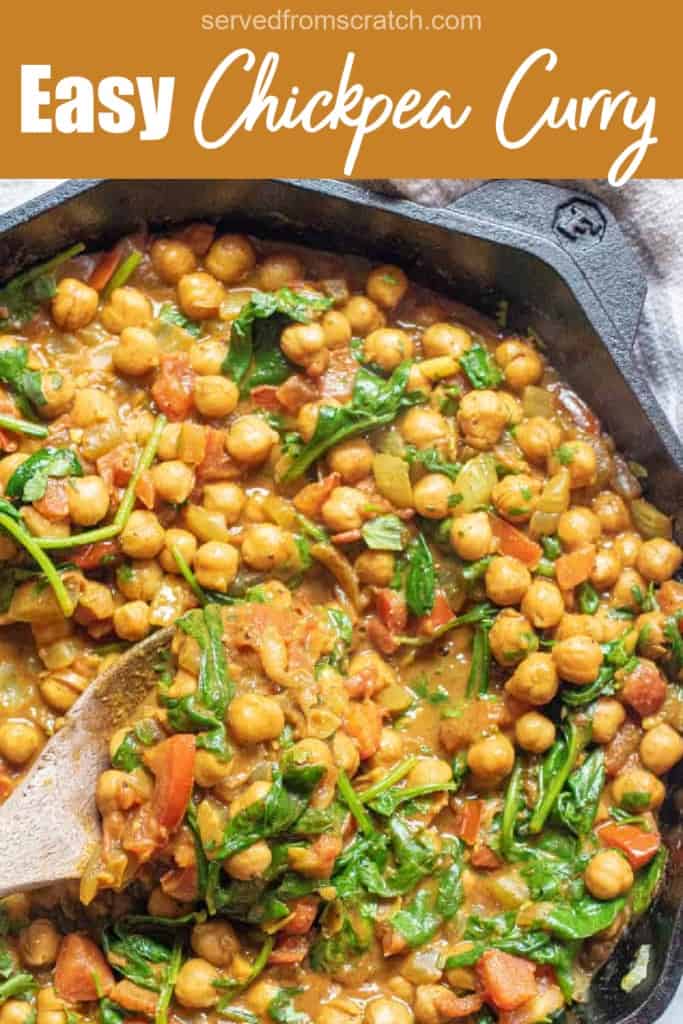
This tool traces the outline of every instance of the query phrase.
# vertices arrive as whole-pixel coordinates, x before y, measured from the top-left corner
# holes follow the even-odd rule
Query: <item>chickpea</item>
[[[41,737],[39,728],[33,722],[14,720],[9,720],[0,725],[0,755],[12,765],[18,767],[22,766],[32,758],[39,748]]]
[[[521,523],[526,522],[530,519],[534,509],[536,497],[540,490],[540,483],[536,478],[523,474],[511,474],[506,476],[494,486],[491,496],[494,505],[498,513],[504,518],[513,523]]]
[[[595,743],[606,744],[612,740],[625,720],[627,714],[622,704],[614,698],[602,697],[595,704],[592,719],[592,738]]]
[[[558,673],[562,679],[568,682],[580,685],[592,682],[597,678],[603,659],[602,649],[596,641],[587,636],[574,636],[555,643],[552,654]]]
[[[242,512],[246,503],[246,495],[238,484],[226,481],[222,481],[214,483],[206,484],[203,490],[203,506],[210,511],[217,511],[223,514],[228,525],[233,525],[239,521]]]
[[[447,444],[449,439],[449,432],[448,425],[443,415],[435,410],[422,406],[415,406],[406,413],[399,428],[402,436],[406,443],[411,444],[420,449],[435,447],[440,448]]]
[[[78,390],[75,396],[71,413],[72,422],[76,427],[86,428],[98,423],[118,419],[118,410],[113,398],[100,389],[94,388],[84,388]]]
[[[225,594],[237,575],[240,557],[238,551],[233,545],[217,541],[207,541],[196,551],[194,562],[194,569],[197,579],[202,586]]]
[[[283,352],[291,362],[303,367],[309,367],[312,363],[317,362],[321,354],[326,348],[326,340],[324,328],[319,322],[293,324],[286,328],[281,335],[280,345]]]
[[[384,587],[388,586],[394,576],[395,562],[394,556],[389,552],[368,550],[359,555],[354,564],[354,568],[360,582],[370,586]]]
[[[543,652],[535,652],[530,654],[521,662],[505,685],[505,689],[509,694],[522,702],[538,706],[548,703],[554,698],[558,688],[558,676],[554,661],[551,655]]]
[[[328,464],[331,471],[339,473],[345,483],[354,484],[369,476],[372,470],[374,452],[369,442],[362,438],[351,438],[333,447],[328,454]]]
[[[638,533],[627,531],[617,535],[614,540],[614,549],[618,555],[624,567],[634,567],[637,563],[638,556],[643,543],[642,539]]]
[[[195,406],[201,415],[210,418],[219,418],[226,417],[234,411],[239,401],[239,391],[234,381],[221,375],[204,375],[195,379],[193,397]]]
[[[602,621],[598,615],[578,614],[565,613],[555,633],[555,640],[559,641],[575,636],[588,636],[600,643],[603,642],[603,635],[604,629]]]
[[[491,652],[498,663],[504,666],[514,665],[527,655],[536,649],[538,642],[530,623],[524,615],[520,615],[516,610],[505,608],[497,616],[490,631],[489,637]]]
[[[464,396],[460,403],[457,416],[458,425],[468,445],[479,450],[490,450],[499,439],[508,422],[508,411],[497,392],[490,390],[473,390]]]
[[[189,466],[180,460],[170,460],[154,465],[150,471],[156,494],[161,500],[175,504],[181,504],[186,501],[193,489],[195,482],[195,474]]]
[[[117,572],[116,581],[119,591],[130,601],[139,600],[150,602],[156,595],[162,582],[163,574],[157,562],[153,560],[141,560],[122,567]]]
[[[341,311],[335,310],[330,310],[324,314],[321,322],[325,337],[325,344],[330,349],[334,349],[346,347],[350,343],[352,336],[351,326],[346,316]]]
[[[613,782],[612,789],[613,797],[618,804],[628,810],[633,810],[633,797],[637,800],[637,808],[638,812],[645,810],[655,810],[663,803],[666,791],[663,783],[650,771],[638,768],[624,768]]]
[[[193,950],[198,956],[216,967],[227,967],[231,964],[234,957],[240,950],[239,941],[232,927],[227,921],[216,919],[197,924],[193,927],[191,935],[191,945]]]
[[[81,477],[73,477],[69,479],[66,490],[67,494],[69,513],[72,522],[82,526],[92,526],[104,518],[109,509],[110,498],[109,489],[101,477],[93,475]]]
[[[589,577],[591,582],[599,591],[608,590],[615,584],[620,574],[622,567],[618,554],[614,549],[602,547],[597,550],[594,564]]]
[[[38,412],[42,419],[52,419],[64,412],[71,406],[75,393],[75,384],[72,375],[65,371],[61,370],[57,372],[44,372],[41,379],[41,389],[45,402],[38,406]]]
[[[590,509],[580,506],[573,506],[560,514],[557,531],[558,536],[564,547],[570,550],[589,544],[595,543],[601,535],[601,527],[599,518]]]
[[[168,284],[176,284],[184,275],[192,273],[196,269],[197,261],[194,253],[188,245],[179,240],[167,238],[160,238],[153,243],[150,253],[153,268],[162,281]]]
[[[610,491],[602,491],[592,500],[592,509],[600,520],[602,529],[605,533],[617,533],[628,530],[631,524],[631,519],[629,511],[623,499],[615,493]]]
[[[34,1010],[29,1001],[17,999],[8,999],[0,1009],[0,1024],[29,1024],[30,1020],[34,1020]],[[41,1018],[41,1024],[44,1024],[44,1013]],[[60,1024],[63,1016],[60,1012]]]
[[[592,857],[584,873],[584,881],[589,892],[597,899],[608,900],[617,898],[630,890],[634,881],[634,876],[630,865],[624,856],[615,850],[602,850]]]
[[[254,249],[249,240],[244,235],[226,234],[218,238],[212,245],[204,261],[207,270],[217,279],[228,284],[233,284],[245,277],[255,267],[256,259]]]
[[[120,606],[114,611],[113,620],[114,630],[119,638],[135,643],[147,636],[150,630],[150,607],[146,602],[138,601],[127,602]]]
[[[164,545],[165,532],[156,515],[152,512],[141,510],[134,510],[120,536],[120,542],[122,550],[126,555],[133,558],[150,559],[158,555]]]
[[[430,358],[449,356],[457,360],[472,347],[472,338],[469,332],[462,327],[445,322],[436,322],[427,327],[422,337],[422,346],[425,357]]]
[[[640,606],[640,595],[647,594],[647,584],[641,575],[632,568],[625,568],[620,573],[612,588],[611,603],[616,607],[623,607],[638,610]]]
[[[389,664],[375,650],[369,649],[357,653],[351,658],[349,666],[349,676],[365,673],[373,680],[374,691],[378,691],[397,682],[396,674]]]
[[[124,327],[120,335],[119,341],[112,353],[112,358],[115,369],[122,374],[132,376],[143,376],[159,366],[160,354],[159,344],[154,334],[145,327]]]
[[[472,744],[469,748],[467,756],[467,763],[473,774],[481,780],[487,782],[500,781],[510,773],[513,767],[515,755],[513,746],[509,739],[502,734],[498,733],[487,737]]]
[[[101,310],[100,317],[101,323],[107,331],[113,334],[119,334],[127,327],[136,327],[148,325],[154,316],[151,302],[139,289],[129,286],[124,286],[114,290],[111,294],[108,301]]]
[[[640,745],[640,756],[644,766],[656,775],[666,774],[683,756],[683,738],[669,724],[661,723],[645,733]]]
[[[357,772],[360,765],[360,757],[357,745],[354,742],[347,734],[342,731],[337,731],[334,736],[332,742],[332,750],[334,762],[338,767],[343,769],[349,777],[353,777]]]
[[[239,745],[252,745],[277,739],[282,732],[285,723],[283,710],[275,699],[257,694],[243,694],[234,698],[229,706],[227,719],[233,736]]]
[[[37,968],[43,968],[51,966],[55,962],[61,940],[61,936],[51,921],[45,918],[37,918],[19,933],[19,950],[23,963],[30,967]]]
[[[469,561],[476,561],[488,555],[491,549],[493,541],[493,535],[489,517],[485,511],[462,514],[453,520],[450,532],[450,543],[457,554],[463,559]]]
[[[411,787],[436,784],[448,784],[452,778],[452,772],[451,765],[445,760],[435,757],[424,757],[419,759],[417,763],[407,776],[407,785]]]
[[[543,364],[541,358],[532,346],[517,339],[509,339],[496,346],[495,357],[498,364],[504,371],[507,384],[515,390],[521,391],[526,386],[538,383],[543,373]]]
[[[227,452],[238,462],[251,466],[260,464],[267,459],[273,446],[279,439],[277,433],[269,426],[264,418],[255,414],[242,416],[233,423],[228,432],[226,443]]]
[[[683,584],[673,580],[668,580],[659,588],[657,597],[660,608],[667,615],[673,614],[683,608]],[[4,460],[0,461],[0,467],[2,467]]]
[[[302,280],[305,272],[300,259],[292,253],[279,253],[268,256],[264,259],[259,268],[259,285],[265,291],[275,291],[280,288]]]
[[[560,445],[562,433],[558,424],[547,418],[538,416],[527,419],[518,424],[515,431],[515,439],[527,459],[534,463],[544,463]]]
[[[372,270],[368,277],[366,284],[366,291],[369,297],[380,306],[386,309],[390,309],[396,306],[403,299],[408,287],[408,281],[404,272],[398,267],[391,265],[383,265]]]
[[[97,291],[80,280],[73,278],[64,278],[59,281],[51,306],[52,318],[57,326],[64,331],[76,331],[86,326],[95,318],[99,301],[99,296]]]
[[[261,876],[267,871],[272,861],[271,851],[267,843],[263,840],[259,840],[244,850],[231,856],[224,864],[224,868],[231,877],[240,881],[248,881]]]
[[[400,760],[404,755],[405,744],[403,738],[399,732],[392,728],[384,727],[381,732],[379,748],[373,757],[372,762],[374,767],[392,765]]]
[[[549,718],[535,711],[524,713],[515,723],[515,737],[518,744],[521,748],[535,754],[541,754],[550,748],[555,741],[556,731],[555,725]]]
[[[533,626],[539,629],[549,629],[558,625],[565,613],[564,602],[561,591],[553,581],[541,578],[536,578],[532,582],[523,599],[521,607],[522,612],[529,619]]]
[[[174,993],[177,1000],[184,1007],[190,1009],[207,1009],[215,1005],[219,997],[219,990],[214,985],[220,978],[219,973],[213,965],[203,958],[190,958],[181,967],[175,982]]]
[[[273,571],[284,567],[294,557],[295,549],[292,535],[280,527],[269,523],[256,523],[245,528],[241,552],[245,562],[250,568],[265,572]]]
[[[396,999],[381,996],[373,999],[367,1003],[363,1019],[363,1024],[413,1024],[414,1018],[413,1013],[405,1003]]]
[[[364,337],[375,329],[383,325],[384,318],[377,306],[372,300],[363,295],[357,295],[351,297],[343,310],[344,314],[350,325],[353,335]]]
[[[377,365],[384,371],[389,372],[395,369],[403,362],[411,358],[414,350],[413,340],[407,332],[398,328],[382,327],[371,332],[365,339],[363,347],[364,361]]]
[[[503,606],[516,605],[520,603],[531,583],[531,576],[526,566],[517,558],[510,556],[495,556],[486,570],[485,579],[486,595],[495,603]]]
[[[579,440],[564,442],[553,454],[550,459],[548,468],[551,475],[557,473],[563,465],[569,470],[570,478],[570,485],[572,489],[587,487],[595,483],[597,471],[597,460],[594,448],[587,442]]]
[[[217,317],[222,303],[225,297],[225,291],[222,284],[209,274],[200,271],[184,275],[178,282],[177,287],[178,303],[183,313],[191,319],[201,321]]]
[[[637,570],[648,580],[661,583],[675,575],[683,562],[683,550],[676,544],[664,538],[652,538],[643,542],[638,554],[637,563]]]
[[[219,376],[227,353],[227,346],[217,338],[207,338],[193,345],[189,354],[191,368],[198,376]],[[194,383],[196,389],[197,381]]]
[[[447,476],[437,473],[428,473],[420,479],[413,489],[414,506],[418,514],[426,518],[435,519],[442,519],[449,515],[449,502],[452,492],[452,482]]]
[[[326,526],[335,533],[357,529],[363,524],[363,509],[368,505],[368,497],[362,492],[351,487],[341,486],[334,488],[322,507],[321,516]]]

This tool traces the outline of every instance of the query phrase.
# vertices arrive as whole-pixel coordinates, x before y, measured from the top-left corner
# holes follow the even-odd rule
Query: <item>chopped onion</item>
[[[629,970],[621,980],[620,986],[624,992],[629,993],[645,981],[647,977],[648,973],[652,949],[652,945],[644,944],[639,947]]]
[[[397,455],[382,453],[376,453],[373,459],[373,472],[378,492],[397,508],[408,508],[413,506],[413,495],[408,463]]]
[[[566,467],[562,467],[553,476],[548,479],[536,504],[536,510],[543,513],[560,514],[568,509],[570,501],[570,474]]]
[[[467,461],[458,475],[454,484],[452,502],[456,514],[469,512],[489,504],[492,491],[497,482],[497,476],[494,459],[490,454],[482,453]]]
[[[555,413],[555,402],[553,394],[546,389],[537,386],[529,385],[524,388],[522,399],[522,405],[524,414],[526,418],[537,417],[551,418]]]
[[[665,538],[670,539],[672,535],[672,519],[659,511],[653,504],[641,498],[631,501],[630,507],[635,527],[645,538]]]
[[[560,513],[550,513],[539,511],[535,511],[532,516],[529,525],[530,533],[532,537],[550,536],[556,533],[560,517]]]
[[[610,483],[615,492],[621,497],[626,500],[632,500],[640,497],[642,493],[642,488],[639,481],[621,455],[615,454],[612,458],[612,469],[610,477]]]

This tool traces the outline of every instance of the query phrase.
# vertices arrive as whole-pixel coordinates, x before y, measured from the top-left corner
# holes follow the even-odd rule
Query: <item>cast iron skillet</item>
[[[523,331],[531,327],[545,341],[551,361],[598,415],[622,451],[648,469],[647,496],[674,517],[677,538],[683,538],[683,444],[668,421],[634,357],[634,344],[646,288],[642,267],[609,211],[592,197],[530,181],[493,182],[476,189],[446,208],[427,208],[402,200],[383,198],[357,185],[325,180],[71,181],[0,217],[0,280],[78,240],[102,246],[145,221],[155,226],[201,218],[227,222],[230,228],[399,263],[418,280],[491,313],[501,298],[508,301],[508,324]],[[671,852],[667,879],[658,900],[594,979],[587,1001],[576,1015],[590,1024],[653,1024],[672,999],[683,973],[683,835],[674,788],[683,778],[679,768],[663,811],[663,831]],[[639,944],[649,942],[653,948],[647,980],[626,995],[619,985]]]

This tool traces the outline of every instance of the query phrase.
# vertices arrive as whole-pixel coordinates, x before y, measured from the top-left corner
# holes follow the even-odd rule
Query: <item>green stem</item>
[[[567,749],[564,761],[555,772],[549,782],[529,822],[529,833],[536,834],[541,831],[545,822],[576,763],[577,759],[587,740],[589,735],[580,730],[570,721],[568,726],[566,739]],[[546,757],[552,756],[552,747]]]
[[[163,984],[160,993],[155,1016],[155,1024],[167,1024],[168,1018],[168,1011],[173,993],[176,980],[177,979],[182,961],[182,944],[180,940],[177,940],[174,946],[171,957],[166,970]]]
[[[517,816],[519,810],[521,795],[522,772],[523,768],[521,760],[517,758],[508,783],[505,797],[501,829],[501,851],[506,860],[514,860],[514,851],[517,844],[515,839],[514,832]]]
[[[70,259],[80,254],[85,248],[84,243],[77,243],[51,258],[51,259],[35,266],[17,275],[4,285],[2,290],[10,287],[15,288],[24,286],[43,276]]]
[[[124,528],[132,512],[135,501],[135,491],[141,475],[151,464],[156,454],[161,434],[167,422],[165,416],[159,415],[155,421],[155,425],[125,491],[114,519],[111,524],[67,537],[52,537],[40,538],[37,542],[42,549],[65,549],[110,539],[118,535]]]
[[[471,664],[467,683],[466,694],[467,698],[472,698],[488,692],[490,654],[489,647],[488,628],[481,624],[476,627],[473,640]]]
[[[59,573],[50,559],[39,546],[37,540],[33,537],[17,522],[6,514],[0,512],[0,526],[16,540],[27,552],[39,566],[53,590],[60,609],[65,617],[69,617],[73,614],[75,607],[66,589]]]
[[[375,830],[369,816],[364,808],[345,771],[340,768],[337,783],[340,795],[362,831],[366,836],[371,837],[375,834]]]
[[[109,298],[114,290],[124,285],[135,271],[142,259],[142,253],[137,250],[133,250],[126,258],[122,260],[114,272],[112,276],[102,292],[102,299],[105,301]]]
[[[410,757],[396,766],[380,780],[357,795],[362,804],[369,803],[391,787],[407,775],[418,762],[418,757]]]
[[[185,580],[202,607],[207,604],[207,599],[206,595],[199,584],[189,565],[178,548],[174,546],[171,549],[171,553],[175,561],[180,573]]]
[[[49,433],[48,428],[40,424],[34,423],[26,420],[4,415],[0,415],[0,428],[15,433],[20,433],[29,436],[42,439],[47,438]]]
[[[429,645],[453,629],[465,625],[472,625],[489,622],[497,615],[497,609],[491,605],[486,603],[475,606],[468,612],[453,618],[426,636],[417,636],[397,635],[393,638],[398,641],[400,645],[416,647],[420,647]]]

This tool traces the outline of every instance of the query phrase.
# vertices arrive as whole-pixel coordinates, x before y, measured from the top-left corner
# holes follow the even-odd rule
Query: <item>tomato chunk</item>
[[[170,831],[174,831],[182,821],[192,792],[196,746],[194,734],[176,734],[165,740],[149,751],[145,759],[155,776],[155,786],[152,801],[153,810],[158,821],[162,826]]]
[[[478,961],[476,969],[483,986],[487,1000],[498,1010],[512,1010],[518,1008],[535,996],[537,989],[534,964],[528,960],[497,950],[486,950]]]
[[[60,997],[70,1002],[87,1002],[96,1000],[100,994],[105,995],[111,991],[114,985],[114,976],[101,951],[91,939],[81,933],[71,933],[62,940],[57,959],[54,977],[55,988]]]
[[[440,627],[444,625],[453,618],[453,612],[445,595],[441,592],[437,592],[432,610],[429,614],[421,617],[418,622],[418,634],[430,636]]]
[[[456,821],[456,833],[466,844],[472,846],[476,843],[478,836],[480,827],[483,808],[483,801],[476,799],[466,801],[459,812]]]
[[[407,625],[408,613],[406,601],[402,594],[389,588],[382,588],[375,594],[375,607],[380,620],[385,627],[392,633],[400,633],[404,631]]]
[[[632,824],[608,824],[598,828],[597,833],[602,843],[606,846],[618,849],[625,854],[631,865],[634,869],[639,869],[651,861],[661,847],[661,838],[658,832],[648,832]]]
[[[594,566],[596,550],[594,545],[586,545],[574,551],[559,557],[555,563],[555,573],[558,586],[563,590],[570,590],[587,580]]]
[[[517,558],[532,569],[537,566],[542,554],[542,549],[539,544],[534,541],[521,531],[507,522],[495,516],[489,516],[492,530],[499,543],[499,550],[501,554]]]
[[[633,708],[641,717],[645,717],[656,714],[661,708],[667,696],[667,683],[654,663],[644,659],[639,659],[637,665],[626,677],[621,692],[621,699]]]
[[[186,419],[189,415],[193,405],[194,374],[190,367],[189,358],[184,355],[175,354],[162,356],[161,365],[151,390],[155,402],[160,411],[173,421]]]

